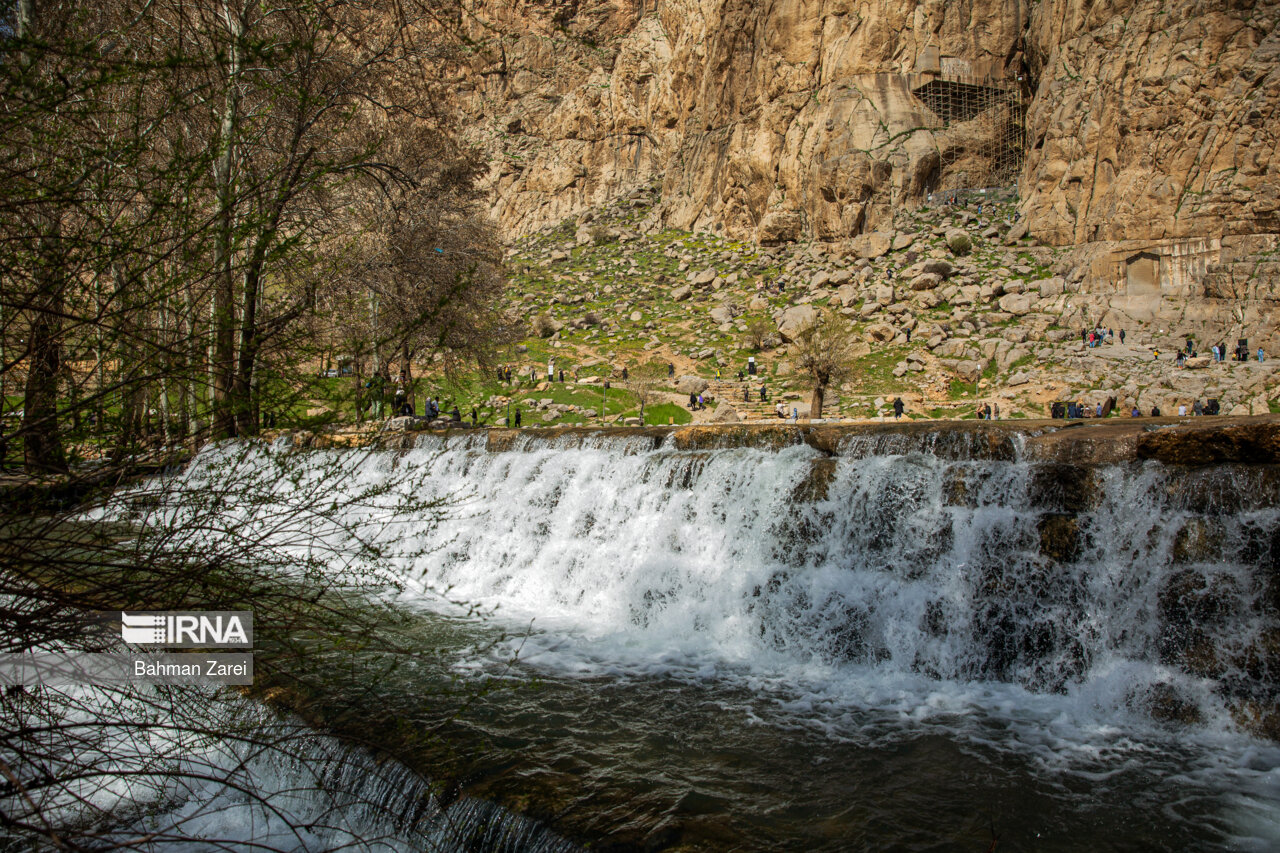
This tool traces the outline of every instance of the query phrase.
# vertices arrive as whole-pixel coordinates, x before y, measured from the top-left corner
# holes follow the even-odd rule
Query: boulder
[[[948,279],[953,273],[955,268],[951,262],[945,259],[928,259],[921,264],[921,272],[938,275],[942,279]]]
[[[686,395],[691,394],[702,394],[709,386],[709,382],[701,377],[693,374],[685,374],[678,378],[675,385],[676,389],[681,393]]]
[[[725,403],[719,403],[714,410],[711,420],[716,423],[738,423],[742,420],[735,408]]]
[[[908,248],[914,243],[915,235],[903,232],[898,232],[894,237],[891,247],[893,251],[900,251]]]
[[[683,285],[674,289],[671,294],[672,299],[677,302],[683,301],[689,299],[692,291],[690,285]]]
[[[1030,294],[1021,293],[1019,294],[1007,294],[999,299],[998,303],[1001,310],[1010,314],[1017,316],[1022,316],[1030,313],[1035,297]]]
[[[714,268],[708,268],[699,272],[690,274],[688,279],[693,286],[701,286],[711,284],[717,278],[718,274]]]
[[[850,307],[857,302],[859,291],[854,285],[845,284],[839,287],[836,297],[843,307]]]
[[[886,342],[891,340],[896,337],[897,333],[893,326],[886,323],[876,323],[868,326],[864,332],[864,336],[867,341],[874,342]]]
[[[783,342],[791,342],[817,322],[819,312],[811,305],[797,305],[786,309],[778,323],[778,330]]]
[[[958,255],[967,255],[972,247],[972,242],[968,233],[962,229],[956,228],[946,230],[945,237],[946,244],[953,254]]]
[[[733,316],[729,306],[721,305],[711,309],[708,313],[710,319],[718,325],[722,325],[731,321]]]
[[[1062,295],[1065,291],[1066,281],[1061,277],[1053,277],[1052,278],[1036,280],[1030,283],[1029,288],[1038,292],[1041,297],[1052,297]]]
[[[970,383],[975,383],[980,379],[985,366],[982,361],[974,360],[966,360],[957,362],[954,368],[955,373],[964,381]]]
[[[910,283],[910,287],[912,291],[923,291],[936,289],[942,282],[942,276],[936,273],[930,272],[925,272],[913,278]]]
[[[883,232],[868,232],[854,237],[850,244],[851,252],[859,258],[874,259],[886,255],[893,247],[895,235]]]

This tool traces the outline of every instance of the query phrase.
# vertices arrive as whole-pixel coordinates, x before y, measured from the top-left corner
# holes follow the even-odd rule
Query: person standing
[[[1264,353],[1263,348],[1259,347],[1257,351],[1257,359],[1258,363],[1263,363],[1264,359]]]
[[[518,408],[516,408],[514,416],[514,427],[518,429],[521,425],[521,410]]]
[[[1178,413],[1179,417],[1185,417],[1187,413],[1187,408],[1185,403],[1180,403],[1178,407]]]
[[[1121,345],[1124,345],[1126,336],[1126,331],[1122,328],[1119,333],[1119,337]]]
[[[895,420],[900,419],[904,412],[905,405],[900,397],[896,397],[893,402],[893,407]]]

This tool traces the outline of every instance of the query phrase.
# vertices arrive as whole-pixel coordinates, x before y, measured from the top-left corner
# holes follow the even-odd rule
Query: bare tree
[[[748,344],[756,351],[760,352],[776,342],[774,335],[775,327],[766,317],[754,317],[746,323],[746,336]]]
[[[828,387],[833,384],[838,385],[850,375],[857,337],[850,323],[843,316],[829,312],[822,312],[815,323],[797,338],[794,351],[797,368],[809,376],[813,384],[811,400],[811,417],[820,419]]]
[[[663,365],[651,362],[629,372],[629,377],[625,386],[635,397],[639,404],[639,415],[643,425],[645,408],[662,400],[663,394],[660,387],[666,376],[666,371]]]

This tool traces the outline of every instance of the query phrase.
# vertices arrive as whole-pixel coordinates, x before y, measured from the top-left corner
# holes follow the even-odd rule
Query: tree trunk
[[[825,395],[826,386],[823,384],[815,384],[812,394],[810,418],[815,419],[821,418]]]
[[[48,217],[48,231],[39,236],[38,259],[28,339],[27,360],[28,367],[24,394],[23,435],[25,468],[30,473],[66,472],[67,466],[58,427],[57,408],[58,377],[62,367],[61,350],[61,337],[64,294],[59,246],[60,224],[55,213]]]
[[[212,354],[213,404],[211,436],[216,440],[236,436],[236,414],[234,406],[235,350],[235,305],[232,233],[234,224],[233,205],[235,132],[238,119],[238,90],[240,70],[240,42],[243,35],[242,21],[235,17],[229,5],[224,5],[224,19],[230,36],[225,101],[219,124],[217,156],[212,164],[218,199],[215,247],[216,280],[212,316]]]
[[[402,346],[402,369],[405,379],[405,385],[406,401],[412,410],[416,412],[416,401],[414,393],[414,381],[411,362],[411,355],[409,346],[406,340]]]

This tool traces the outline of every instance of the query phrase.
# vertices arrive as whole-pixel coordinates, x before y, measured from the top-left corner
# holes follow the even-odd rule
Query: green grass
[[[646,406],[644,414],[644,425],[666,425],[670,423],[678,425],[686,424],[692,422],[692,413],[686,409],[674,403],[660,403]],[[639,416],[639,408],[634,408],[620,414],[621,418],[635,417]]]
[[[855,393],[885,393],[899,390],[908,385],[908,381],[893,376],[892,372],[898,362],[902,361],[910,351],[910,346],[897,346],[876,350],[855,360],[852,366],[852,381],[855,386]]]

